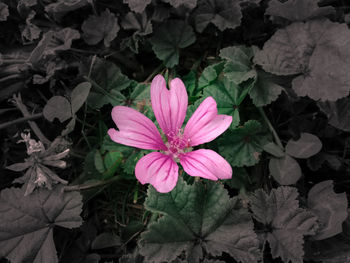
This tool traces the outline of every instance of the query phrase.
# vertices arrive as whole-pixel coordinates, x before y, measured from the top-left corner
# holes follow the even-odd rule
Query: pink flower
[[[232,178],[232,168],[226,160],[214,151],[207,149],[201,149],[192,151],[192,147],[212,141],[226,130],[232,122],[231,116],[217,114],[217,106],[215,100],[211,97],[206,98],[200,105],[189,120],[183,131],[182,125],[185,118],[188,104],[188,96],[183,82],[177,77],[170,82],[170,90],[167,89],[165,79],[159,74],[153,80],[151,86],[151,101],[153,110],[160,127],[165,135],[167,142],[163,142],[162,138],[155,124],[141,113],[131,108],[123,106],[115,106],[112,111],[112,117],[119,130],[109,129],[108,133],[111,139],[118,143],[142,149],[157,150],[161,152],[151,152],[140,159],[136,165],[135,170],[136,177],[142,184],[149,183],[153,185],[158,192],[165,193],[171,191],[176,185],[178,178],[178,161],[182,166],[185,172],[192,176],[197,176],[212,180]]]

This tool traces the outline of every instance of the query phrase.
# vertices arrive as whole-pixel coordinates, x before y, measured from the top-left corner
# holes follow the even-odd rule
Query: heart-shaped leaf
[[[61,96],[52,96],[46,104],[43,110],[44,117],[48,120],[52,122],[55,118],[58,118],[60,122],[64,122],[65,121],[72,117],[71,106],[70,102],[65,98]]]
[[[301,133],[300,137],[297,141],[290,139],[287,143],[286,148],[285,146],[286,153],[296,158],[305,159],[310,157],[316,154],[320,151],[322,147],[322,143],[318,137],[312,134],[308,133]]]

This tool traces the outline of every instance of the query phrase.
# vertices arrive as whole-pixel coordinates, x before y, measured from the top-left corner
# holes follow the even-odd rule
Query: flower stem
[[[85,190],[101,186],[115,182],[121,179],[121,177],[119,176],[115,176],[110,179],[105,181],[101,181],[90,183],[78,185],[68,186],[64,187],[64,191],[68,192],[69,191],[76,191]]]
[[[275,140],[275,141],[279,147],[283,150],[284,148],[278,135],[270,121],[267,117],[262,107],[257,107],[258,110],[264,121],[267,125],[273,136]]]
[[[22,122],[29,121],[35,119],[41,118],[43,115],[43,113],[36,113],[38,114],[29,115],[31,116],[24,117],[17,119],[4,123],[0,124],[0,130],[6,128],[15,124],[22,123]]]

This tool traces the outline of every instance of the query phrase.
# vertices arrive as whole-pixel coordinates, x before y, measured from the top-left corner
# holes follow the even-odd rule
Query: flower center
[[[182,129],[179,129],[177,133],[175,134],[174,132],[170,132],[166,135],[169,141],[165,143],[167,150],[164,154],[169,155],[175,160],[173,161],[179,162],[179,156],[184,153],[192,150],[190,147],[189,142],[190,144],[190,139],[188,139],[184,138]]]

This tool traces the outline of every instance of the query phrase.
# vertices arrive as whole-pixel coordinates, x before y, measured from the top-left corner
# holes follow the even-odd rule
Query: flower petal
[[[221,156],[215,152],[211,150],[207,149],[202,149],[190,152],[180,155],[180,162],[185,172],[192,176],[197,176],[208,179],[212,180],[223,179],[230,179],[232,176],[232,169],[229,163]]]
[[[112,117],[119,130],[111,129],[108,130],[108,134],[112,140],[118,143],[126,145],[143,149],[163,150],[167,149],[163,142],[160,134],[154,123],[149,119],[145,116],[139,112],[131,108],[123,106],[115,106],[112,111]]]
[[[189,146],[194,146],[208,142],[213,140],[225,131],[230,125],[232,121],[232,116],[224,115],[217,115],[217,106],[215,101],[212,97],[208,97],[201,103],[197,109],[193,114],[189,120],[185,128],[184,135],[189,141]]]
[[[170,90],[167,89],[165,80],[162,75],[157,75],[153,80],[151,86],[151,97],[152,107],[157,120],[161,128],[166,135],[171,137],[177,134],[181,128],[186,115],[187,108],[188,102],[188,97],[186,89],[182,81],[178,78],[173,79],[170,83]]]
[[[146,155],[140,159],[136,165],[135,169],[135,173],[136,177],[140,182],[142,184],[149,183],[153,185],[157,191],[162,193],[166,193],[172,190],[176,185],[178,178],[178,165],[174,162],[172,158],[164,154],[157,152],[153,152]]]

